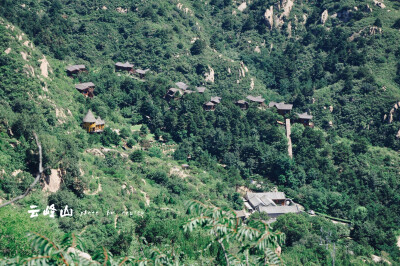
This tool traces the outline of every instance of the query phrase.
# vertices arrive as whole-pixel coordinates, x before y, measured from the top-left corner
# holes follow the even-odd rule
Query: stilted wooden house
[[[235,103],[235,104],[243,110],[247,110],[249,107],[249,103],[244,100],[240,100]]]
[[[313,116],[309,114],[306,112],[301,114],[297,113],[298,120],[297,118],[296,122],[299,123],[300,123],[304,125],[304,126],[308,126],[313,127],[313,123],[311,121],[313,118]]]
[[[180,89],[184,91],[188,89],[187,88],[190,86],[182,82],[178,82],[174,84]]]
[[[275,107],[277,109],[278,113],[282,115],[289,114],[291,111],[293,107],[293,105],[291,104],[286,104],[283,102],[278,103],[273,101],[269,103],[269,106],[270,108]]]
[[[95,84],[91,82],[85,82],[87,83],[83,83],[77,84],[76,83],[75,88],[84,95],[88,97],[93,98],[94,94]]]
[[[163,97],[168,100],[172,99],[176,99],[180,97],[182,95],[182,91],[180,89],[174,88],[170,88],[167,92],[165,96]]]
[[[210,101],[211,102],[208,102],[203,105],[203,109],[206,111],[214,111],[215,109],[215,105],[214,103]]]
[[[146,74],[150,69],[146,69],[144,70],[140,69],[136,69],[135,72],[136,73],[137,73],[140,79],[144,79]]]
[[[256,103],[260,106],[265,106],[264,101],[266,100],[264,99],[260,96],[255,96],[257,97],[250,95],[246,97],[250,102],[252,102]]]
[[[219,104],[220,103],[222,98],[217,96],[213,97],[212,96],[210,101],[215,104]]]
[[[129,62],[124,63],[118,62],[115,65],[115,70],[118,71],[126,71],[130,73],[134,73],[134,65],[129,63]]]
[[[82,121],[82,127],[89,133],[99,133],[103,132],[105,124],[105,122],[99,117],[96,119],[91,110],[88,110],[88,112]]]
[[[70,66],[66,68],[67,75],[71,77],[74,77],[72,76],[77,75],[81,73],[82,72],[87,72],[87,70],[85,66],[86,65],[72,65],[74,66]]]

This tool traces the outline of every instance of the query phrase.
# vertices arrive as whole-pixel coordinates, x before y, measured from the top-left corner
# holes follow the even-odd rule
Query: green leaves
[[[279,257],[271,250],[281,245],[285,242],[285,234],[273,232],[269,225],[261,221],[257,220],[249,221],[249,224],[247,224],[237,217],[236,213],[230,209],[226,211],[212,205],[207,205],[197,201],[191,201],[186,204],[188,214],[197,215],[182,226],[185,232],[192,232],[197,228],[205,230],[210,235],[215,236],[214,241],[219,243],[225,254],[226,264],[242,265],[243,261],[240,257],[251,249],[256,249],[262,252],[258,259],[270,264],[282,264]],[[241,253],[237,252],[235,256],[225,248],[225,242],[233,246],[242,246]]]

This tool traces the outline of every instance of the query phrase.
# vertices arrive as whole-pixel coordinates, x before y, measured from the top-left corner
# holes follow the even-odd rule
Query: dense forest
[[[37,255],[47,264],[68,264],[69,255],[45,247],[75,248],[88,253],[98,262],[111,258],[110,264],[152,264],[223,265],[248,264],[325,265],[363,265],[377,262],[398,264],[400,256],[398,241],[400,234],[400,51],[400,1],[357,1],[257,0],[249,1],[217,0],[194,1],[188,0],[115,0],[77,1],[0,0],[0,205],[24,193],[37,176],[39,161],[37,135],[43,150],[43,178],[26,197],[16,203],[0,208],[0,264],[19,264]],[[267,228],[262,227],[261,220],[268,220],[256,213],[239,225],[246,233],[234,228],[229,233],[207,229],[206,222],[229,228],[235,219],[230,210],[243,210],[243,188],[261,192],[277,189],[304,207],[305,213],[282,215]],[[282,122],[304,112],[312,113],[314,128],[293,123],[291,129],[293,157],[288,154],[288,139]],[[89,108],[107,124],[102,134],[88,134],[80,125]],[[32,204],[42,211],[53,204],[58,211],[68,205],[76,214],[71,217],[28,217]],[[164,96],[177,82],[185,82],[193,92],[199,86],[207,87],[204,93],[188,93],[171,100]],[[115,72],[114,63],[129,61],[137,68],[150,70],[144,79],[124,72]],[[260,95],[265,99],[266,107],[251,103],[247,110],[241,110],[235,103],[249,95]],[[85,97],[74,88],[74,84],[92,81],[95,85],[94,98]],[[268,106],[271,101],[293,103],[293,112],[284,116]],[[84,64],[88,71],[70,78],[65,72],[66,66]],[[212,112],[203,111],[203,105],[216,95],[222,99]],[[53,190],[44,184],[55,176],[60,178],[60,187]],[[213,219],[193,224],[196,216],[208,212]],[[264,234],[271,236],[265,244],[252,244],[255,238],[263,239]],[[264,233],[245,231],[251,227]],[[309,209],[321,215],[308,215]],[[282,253],[274,251],[277,246],[282,248]]]

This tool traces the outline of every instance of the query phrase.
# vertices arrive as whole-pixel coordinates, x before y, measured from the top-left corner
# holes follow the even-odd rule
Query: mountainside
[[[33,134],[38,135],[43,151],[44,176],[29,195],[16,203],[0,208],[1,226],[0,257],[34,256],[24,235],[34,231],[59,242],[63,233],[74,233],[81,236],[88,254],[95,254],[102,245],[115,256],[150,256],[142,247],[156,248],[183,264],[227,264],[225,247],[204,231],[196,229],[192,235],[181,228],[194,215],[187,211],[186,201],[196,200],[226,209],[245,209],[241,197],[245,191],[282,191],[306,210],[312,210],[320,215],[281,215],[271,227],[287,236],[280,257],[287,265],[329,264],[334,260],[339,265],[374,263],[373,259],[399,263],[400,252],[397,243],[400,225],[400,52],[397,41],[400,37],[400,3],[396,1],[309,1],[293,0],[243,1],[221,0],[191,1],[187,0],[139,1],[74,1],[0,0],[0,205],[25,192],[36,176],[39,164],[38,147]],[[30,206],[35,205],[43,211],[51,203],[59,210],[67,205],[75,210],[74,217],[29,217]],[[80,126],[88,110],[105,121],[105,130],[100,134],[89,134]],[[135,69],[150,69],[144,78],[114,70],[115,62],[132,62]],[[85,97],[74,88],[76,83],[94,82],[94,98]],[[178,82],[187,83],[189,92],[170,100],[166,94]],[[267,104],[273,101],[293,104],[292,112],[283,116]],[[88,71],[71,78],[65,72],[66,66],[84,64]],[[230,244],[224,242],[230,253],[238,258],[247,254],[240,249],[247,241]],[[313,128],[297,123],[296,113],[312,114]],[[215,96],[221,97],[221,103],[213,105],[216,111],[205,111],[203,105]],[[290,138],[293,156],[288,153],[288,141],[284,124],[285,120],[292,121]],[[248,100],[249,95],[263,97],[266,105],[259,105]],[[234,103],[240,99],[250,102],[248,110],[242,110]],[[250,260],[254,264],[261,252],[251,249]],[[329,218],[351,222],[347,225],[331,223]],[[196,93],[198,85],[206,88],[204,93]],[[335,256],[331,243],[337,244]],[[254,216],[251,220],[265,219]]]

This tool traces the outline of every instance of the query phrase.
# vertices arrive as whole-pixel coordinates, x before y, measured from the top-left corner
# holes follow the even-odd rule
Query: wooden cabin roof
[[[76,84],[75,87],[77,90],[83,90],[87,89],[91,87],[95,87],[95,84],[91,82],[88,82],[84,83]]]
[[[114,65],[118,67],[129,68],[133,68],[134,66],[134,65],[129,63],[129,62],[124,63],[120,62],[118,62]]]
[[[266,100],[264,99],[260,96],[254,96],[250,95],[246,97],[247,99],[253,102],[262,103]]]
[[[86,69],[85,65],[71,65],[73,66],[68,66],[66,69],[66,70],[71,72],[76,71],[84,70]]]
[[[216,103],[214,104],[219,104],[222,98],[217,96],[213,97],[211,97],[211,102]]]
[[[283,102],[279,102],[281,103],[273,102],[273,101],[269,103],[269,107],[275,107],[279,110],[292,110],[293,105],[291,104],[286,104]]]
[[[301,114],[297,113],[297,116],[301,119],[311,120],[313,117],[313,116],[309,114],[306,112]]]
[[[102,117],[99,116],[96,121],[96,124],[99,125],[104,125],[105,123],[105,121],[100,118]]]
[[[210,101],[204,104],[206,106],[212,106],[216,105],[212,102]]]
[[[86,115],[83,119],[82,121],[85,123],[96,123],[97,120],[96,119],[91,110],[89,109]]]
[[[138,69],[135,71],[140,74],[146,74],[146,72],[147,72],[151,69],[144,69],[146,70]]]
[[[239,100],[235,103],[238,104],[249,104],[244,100]]]
[[[190,86],[182,82],[178,82],[174,84],[177,85],[180,89],[185,90]]]
[[[206,89],[206,87],[196,87],[196,90],[200,93],[204,93]]]

